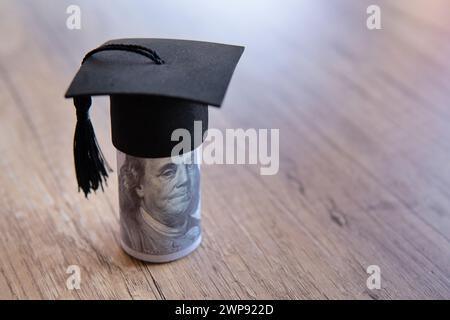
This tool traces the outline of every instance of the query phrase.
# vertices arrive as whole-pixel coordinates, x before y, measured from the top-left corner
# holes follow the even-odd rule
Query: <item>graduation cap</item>
[[[169,157],[173,148],[178,142],[171,139],[172,131],[181,128],[188,130],[194,138],[194,121],[202,121],[202,134],[207,130],[208,116],[208,105],[220,107],[236,65],[244,49],[244,47],[197,41],[162,39],[120,39],[110,41],[91,51],[86,55],[80,68],[65,94],[65,98],[73,98],[76,109],[77,119],[74,140],[74,155],[76,174],[79,187],[87,197],[91,190],[95,191],[105,183],[110,169],[98,145],[89,116],[89,109],[91,105],[91,96],[110,95],[112,142],[117,149],[132,156],[150,158]],[[192,139],[191,151],[203,142]]]

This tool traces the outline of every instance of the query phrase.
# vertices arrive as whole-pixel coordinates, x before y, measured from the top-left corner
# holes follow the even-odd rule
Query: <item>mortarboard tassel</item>
[[[108,172],[112,171],[105,159],[99,147],[92,124],[89,117],[89,109],[91,105],[91,96],[79,96],[74,98],[74,102],[76,109],[77,121],[74,138],[74,155],[76,175],[78,183],[78,190],[82,190],[87,198],[92,189],[95,193],[99,186],[103,189],[103,181],[106,185],[107,183]]]

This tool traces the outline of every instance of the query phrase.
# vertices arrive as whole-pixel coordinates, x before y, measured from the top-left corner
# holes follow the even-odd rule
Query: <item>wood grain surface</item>
[[[450,298],[450,2],[446,0],[406,0],[384,1],[337,0],[283,1],[21,1],[1,0],[0,11],[0,298],[7,299],[240,299],[351,299]],[[108,189],[87,200],[77,190],[73,165],[72,142],[76,118],[72,102],[62,97],[86,52],[111,38],[148,37],[193,39],[243,45],[247,48],[234,76],[222,109],[210,110],[210,126],[217,128],[280,128],[280,171],[275,176],[261,176],[256,165],[211,165],[202,167],[203,201],[203,241],[200,247],[186,258],[167,264],[145,264],[126,255],[119,246],[119,221],[116,172],[110,179]],[[91,114],[103,152],[115,170],[115,151],[110,141],[109,99],[96,97]],[[366,26],[366,7],[372,3],[381,6],[382,29],[370,31]],[[66,29],[66,9],[71,3],[81,6],[82,30]],[[381,290],[368,290],[366,267],[377,264],[381,269]],[[67,289],[67,267],[75,264],[81,268],[81,290]]]

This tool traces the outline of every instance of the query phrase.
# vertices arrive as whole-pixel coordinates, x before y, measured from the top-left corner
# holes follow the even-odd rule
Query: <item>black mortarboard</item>
[[[207,105],[220,107],[235,67],[243,51],[243,47],[196,41],[161,39],[121,39],[110,41],[88,53],[83,60],[82,65],[65,94],[65,98],[73,98],[77,113],[77,123],[74,140],[74,153],[76,173],[79,187],[87,195],[92,190],[97,190],[106,180],[109,168],[98,146],[88,113],[92,95],[111,95],[112,140],[115,147],[126,154],[138,157],[154,158],[171,156],[172,149],[178,142],[171,139],[172,132],[179,128],[187,129],[192,136],[191,151],[204,141],[194,141],[194,121],[202,121],[203,134],[207,129],[208,113]]]

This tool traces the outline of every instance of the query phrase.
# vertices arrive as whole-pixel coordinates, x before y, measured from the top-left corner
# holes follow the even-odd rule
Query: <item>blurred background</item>
[[[373,299],[394,298],[450,298],[450,171],[449,167],[450,75],[450,2],[446,0],[405,0],[383,1],[350,0],[242,1],[110,1],[0,0],[0,297],[13,298],[351,298]],[[262,177],[257,166],[210,166],[203,169],[204,244],[192,257],[164,266],[143,265],[121,253],[118,243],[117,181],[114,172],[107,191],[87,201],[77,190],[73,167],[72,144],[75,116],[72,101],[62,98],[85,53],[111,39],[128,37],[192,39],[246,46],[221,109],[210,109],[210,126],[217,128],[280,128],[280,174]],[[95,98],[90,112],[102,150],[115,170],[115,151],[110,141],[109,98]],[[80,291],[66,291],[64,270],[70,264],[80,264],[89,280]],[[372,291],[366,288],[367,265],[380,265],[383,276],[382,290]],[[382,30],[369,30],[366,25],[368,5],[380,6]],[[69,30],[66,25],[68,6],[77,4],[81,10],[81,30]]]

